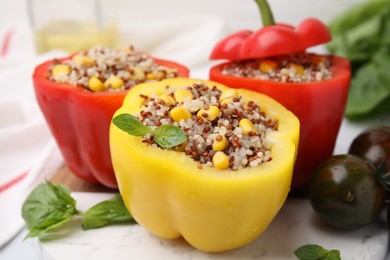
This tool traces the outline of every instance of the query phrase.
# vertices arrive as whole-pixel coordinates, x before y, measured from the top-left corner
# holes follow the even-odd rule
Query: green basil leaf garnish
[[[330,250],[330,251],[326,249],[321,246],[313,244],[309,244],[302,246],[295,250],[294,254],[298,259],[303,260],[341,260],[340,253],[338,250]]]
[[[134,116],[130,114],[121,114],[113,118],[113,124],[117,126],[120,129],[126,132],[131,135],[136,136],[144,136],[152,132],[151,128],[145,125],[138,119]]]
[[[22,208],[22,216],[25,221],[26,226],[29,231],[25,239],[32,237],[38,237],[62,225],[72,219],[73,216],[78,215],[82,216],[84,220],[82,226],[84,230],[106,226],[112,224],[122,223],[131,221],[132,217],[127,210],[120,195],[119,194],[110,200],[104,201],[92,207],[84,213],[81,212],[76,209],[76,201],[70,196],[70,192],[68,188],[59,184],[55,184],[48,181],[39,185],[30,193],[24,202]]]
[[[66,187],[59,184],[53,184],[47,181],[47,182],[39,185],[31,192],[23,204],[22,209],[22,216],[26,223],[27,228],[30,230],[26,237],[26,238],[39,236],[69,221],[74,215],[79,214],[75,206],[76,202],[70,195],[69,191]]]
[[[185,131],[179,127],[171,125],[163,125],[155,129],[155,130],[153,134],[154,139],[157,144],[164,148],[171,148],[178,145],[182,144],[187,138]]]
[[[341,259],[340,252],[341,251],[335,250],[330,250],[326,259],[329,260],[339,260]]]
[[[155,142],[163,148],[167,149],[182,144],[187,138],[185,131],[180,128],[181,127],[170,125],[163,125],[158,127],[153,131],[151,127],[143,125],[141,121],[135,117],[129,114],[121,114],[113,118],[113,123],[120,129],[126,132],[131,135],[138,136],[144,136],[147,134],[152,134]]]
[[[129,213],[119,193],[111,199],[101,202],[97,204],[89,209],[84,213],[82,215],[84,219],[82,226],[84,230],[103,227],[112,224],[119,223],[123,223],[133,221],[133,217]]]

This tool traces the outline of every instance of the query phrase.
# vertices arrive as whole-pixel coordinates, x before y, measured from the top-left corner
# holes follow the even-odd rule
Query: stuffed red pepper
[[[170,61],[156,59],[131,47],[124,49],[114,49],[98,46],[85,51],[82,51],[64,59],[48,61],[36,67],[33,76],[34,87],[37,101],[64,158],[66,165],[76,176],[85,181],[99,183],[111,188],[117,188],[117,184],[112,167],[109,148],[109,127],[113,114],[121,105],[127,91],[137,84],[144,82],[158,81],[168,78],[173,78],[178,76],[186,77],[190,74],[186,67]]]
[[[305,19],[296,27],[285,24],[276,24],[266,0],[256,0],[261,12],[264,27],[254,32],[246,30],[235,33],[224,38],[216,45],[211,54],[210,59],[225,59],[230,61],[212,67],[210,71],[210,79],[235,88],[245,88],[257,91],[270,96],[281,103],[298,117],[301,124],[298,154],[293,176],[292,189],[305,189],[315,168],[332,154],[344,113],[350,82],[350,65],[348,59],[327,55],[319,55],[306,52],[307,48],[328,42],[332,39],[327,27],[320,20],[313,18]]]

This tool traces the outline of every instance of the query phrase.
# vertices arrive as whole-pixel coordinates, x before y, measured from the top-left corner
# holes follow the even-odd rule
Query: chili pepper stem
[[[266,26],[275,25],[275,24],[272,12],[268,3],[266,0],[255,0],[255,1],[257,4],[260,12],[263,25],[264,26]]]

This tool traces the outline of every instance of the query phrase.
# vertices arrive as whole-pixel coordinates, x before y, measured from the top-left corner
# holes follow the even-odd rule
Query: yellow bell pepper
[[[293,114],[271,98],[252,91],[239,89],[238,93],[246,100],[252,100],[260,105],[265,113],[278,120],[278,131],[267,135],[272,143],[272,160],[256,167],[243,169],[236,171],[222,170],[207,166],[201,167],[183,152],[175,150],[167,150],[149,146],[141,141],[141,137],[132,136],[121,130],[111,123],[110,130],[110,146],[113,164],[120,191],[126,206],[136,221],[158,237],[172,239],[182,236],[190,244],[201,251],[215,252],[228,250],[244,246],[258,237],[269,225],[283,205],[290,189],[293,166],[295,161],[299,136],[299,121]],[[218,87],[224,92],[230,89],[215,82],[193,79],[177,78],[139,85],[129,91],[122,106],[113,117],[125,113],[134,114],[139,112],[144,100],[139,94],[165,93],[167,86],[176,89],[199,82]]]

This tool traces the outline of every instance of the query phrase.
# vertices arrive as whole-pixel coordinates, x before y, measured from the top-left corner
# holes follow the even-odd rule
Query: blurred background
[[[211,1],[203,0],[167,0],[163,1],[155,0],[136,1],[132,0],[85,0],[81,1],[39,0],[18,0],[12,1],[0,0],[0,40],[6,38],[8,46],[6,51],[7,57],[30,57],[36,54],[37,48],[41,52],[46,51],[45,47],[35,45],[34,37],[50,18],[60,18],[68,12],[74,12],[75,3],[80,6],[84,5],[81,13],[74,14],[85,18],[97,15],[99,26],[105,26],[105,33],[113,39],[108,42],[123,46],[131,44],[138,49],[146,51],[156,56],[172,59],[190,66],[198,66],[206,62],[212,47],[221,37],[240,29],[250,29],[255,30],[261,26],[260,15],[254,0],[215,0]],[[355,4],[363,2],[365,0],[333,0],[321,1],[299,0],[270,0],[269,3],[273,11],[276,21],[296,25],[305,18],[314,16],[326,23]],[[100,11],[95,10],[94,2],[99,2]],[[118,35],[114,34],[117,29]],[[106,27],[115,26],[110,29]]]

